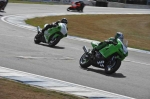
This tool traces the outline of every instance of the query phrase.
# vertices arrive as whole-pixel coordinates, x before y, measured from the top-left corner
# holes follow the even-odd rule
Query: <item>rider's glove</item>
[[[52,24],[54,28],[55,27],[58,25],[54,23]]]
[[[113,42],[115,41],[109,40],[105,40],[105,42],[109,44],[113,44],[116,45],[118,43]]]
[[[106,40],[103,42],[110,43],[110,40]]]
[[[117,44],[117,43],[111,40],[110,39],[110,44],[118,45]]]

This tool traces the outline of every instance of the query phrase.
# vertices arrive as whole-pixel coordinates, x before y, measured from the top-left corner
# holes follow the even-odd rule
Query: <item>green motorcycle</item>
[[[121,65],[121,61],[122,61],[128,56],[128,52],[127,45],[128,44],[127,40],[124,39],[122,42],[120,39],[117,39],[117,43],[115,44],[109,44],[103,48],[98,51],[94,51],[94,53],[91,49],[87,49],[86,46],[83,46],[83,49],[85,53],[82,55],[79,61],[80,66],[85,69],[89,67],[91,65],[93,65],[95,67],[102,68],[104,69],[106,74],[112,74],[116,72],[119,68]],[[91,43],[92,47],[95,48],[95,46],[99,46],[97,45],[101,43],[100,42],[94,41],[92,42]]]
[[[47,43],[50,47],[54,47],[62,38],[67,37],[67,31],[68,33],[67,25],[64,23],[59,23],[58,26],[54,27],[51,28],[45,31],[44,30],[44,35],[42,37],[38,38],[37,37],[38,34],[36,34],[36,36],[34,38],[34,42],[37,44],[41,43],[39,42]],[[41,29],[38,25],[37,29],[37,33],[40,33],[41,31]]]

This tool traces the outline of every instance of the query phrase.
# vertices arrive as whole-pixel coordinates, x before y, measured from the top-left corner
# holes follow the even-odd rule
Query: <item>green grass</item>
[[[125,37],[128,41],[129,42],[128,46],[134,48],[146,50],[150,50],[150,15],[66,15],[62,16],[57,16],[39,17],[31,19],[26,20],[25,22],[28,24],[35,26],[39,26],[43,27],[43,25],[47,23],[51,23],[56,21],[59,20],[64,17],[68,19],[68,30],[69,28],[68,34],[74,36],[76,36],[89,39],[102,41],[106,39],[115,35],[118,31],[123,33]]]

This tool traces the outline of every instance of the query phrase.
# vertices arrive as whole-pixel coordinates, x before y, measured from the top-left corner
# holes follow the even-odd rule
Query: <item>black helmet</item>
[[[68,22],[66,18],[63,18],[61,21],[61,23],[66,23],[67,25]]]
[[[119,32],[117,32],[115,36],[116,41],[117,39],[118,37],[122,42],[124,38],[123,33]]]

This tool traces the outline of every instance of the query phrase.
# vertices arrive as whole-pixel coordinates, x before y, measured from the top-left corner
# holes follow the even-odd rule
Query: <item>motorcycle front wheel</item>
[[[61,39],[58,35],[58,37],[52,37],[49,42],[50,43],[48,43],[50,47],[52,47],[56,45],[60,40]]]
[[[108,62],[105,67],[105,73],[108,74],[112,74],[116,72],[119,68],[121,65],[121,60],[119,59],[114,59],[116,60],[111,61],[113,60],[108,61]]]
[[[86,69],[87,68],[91,65],[90,60],[86,53],[84,53],[81,57],[79,61],[79,63],[81,67]]]

